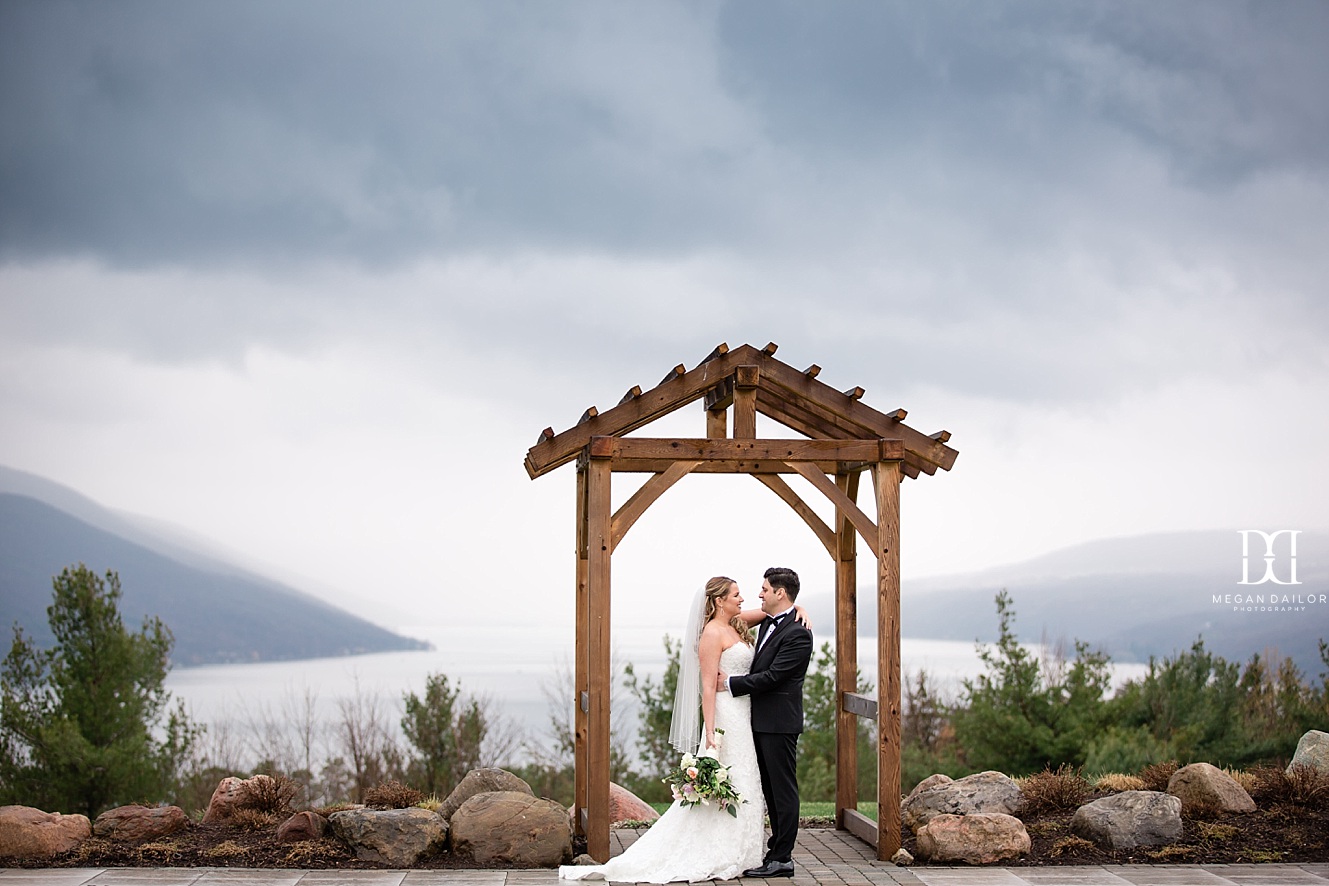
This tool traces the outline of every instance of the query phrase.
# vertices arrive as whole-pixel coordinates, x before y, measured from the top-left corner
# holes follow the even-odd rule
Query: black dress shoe
[[[742,876],[746,878],[794,877],[794,865],[792,861],[783,862],[774,860],[766,861],[762,866],[744,871]]]

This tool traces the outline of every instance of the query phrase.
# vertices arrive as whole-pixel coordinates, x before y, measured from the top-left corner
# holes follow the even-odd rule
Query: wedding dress
[[[686,806],[677,801],[623,853],[598,866],[560,866],[559,879],[571,880],[590,879],[661,884],[678,881],[692,882],[739,878],[744,870],[762,865],[764,850],[764,805],[750,716],[750,697],[735,698],[725,691],[716,694],[715,729],[724,731],[717,756],[721,763],[729,767],[732,784],[743,800],[736,818],[715,806]],[[720,655],[721,670],[729,674],[747,674],[754,655],[753,647],[741,642],[731,646]]]

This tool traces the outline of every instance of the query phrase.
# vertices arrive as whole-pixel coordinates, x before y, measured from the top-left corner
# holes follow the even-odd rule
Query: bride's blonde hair
[[[733,579],[721,575],[708,580],[705,586],[705,602],[704,613],[705,621],[709,623],[718,611],[720,601],[725,598],[736,583]],[[741,616],[736,616],[728,622],[739,635],[744,642],[751,646],[753,641],[750,629]]]

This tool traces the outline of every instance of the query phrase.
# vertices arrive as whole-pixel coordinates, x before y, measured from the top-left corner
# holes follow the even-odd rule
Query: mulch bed
[[[1001,863],[1005,866],[1098,865],[1107,864],[1213,864],[1275,862],[1329,862],[1329,811],[1282,805],[1246,814],[1215,815],[1202,820],[1186,819],[1182,839],[1164,848],[1111,852],[1073,836],[1070,829],[1071,812],[1058,812],[1024,818],[1033,845],[1028,857]],[[359,860],[342,842],[331,838],[295,843],[277,843],[274,827],[256,829],[223,824],[197,825],[157,841],[135,845],[93,838],[74,851],[52,859],[39,860],[0,859],[0,867],[229,867],[319,869],[378,869],[388,866]],[[477,865],[446,851],[420,862],[415,867],[423,869],[472,869]],[[917,856],[917,842],[907,829],[903,835],[905,848]],[[826,819],[804,821],[804,827],[829,826]]]

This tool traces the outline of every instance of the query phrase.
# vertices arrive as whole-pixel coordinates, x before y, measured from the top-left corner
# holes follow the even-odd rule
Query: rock
[[[1030,851],[1031,841],[1023,822],[1009,814],[980,812],[966,815],[943,814],[934,817],[917,831],[917,845],[920,856],[930,862],[960,862],[970,864],[989,864],[1022,856]]]
[[[913,794],[902,804],[902,821],[916,833],[933,818],[939,815],[969,815],[977,813],[997,813],[1013,815],[1023,806],[1023,797],[1017,784],[1007,776],[994,771],[987,771],[949,782],[942,782]]]
[[[1201,762],[1188,765],[1177,770],[1169,780],[1166,792],[1181,799],[1183,808],[1198,807],[1212,807],[1227,812],[1245,813],[1255,811],[1256,805],[1245,789],[1230,776],[1211,764]]]
[[[474,863],[483,867],[554,867],[572,858],[571,834],[565,810],[555,801],[537,798],[527,793],[504,791],[477,794],[466,801],[453,815],[451,823],[451,843],[454,853],[469,856]]]
[[[1146,791],[1126,791],[1121,793],[1098,799],[1080,807],[1072,817],[1071,828],[1076,835],[1113,850],[1164,845],[1179,839],[1183,830],[1180,798],[1162,792]]]
[[[890,861],[898,866],[907,866],[914,863],[914,858],[905,848],[899,848],[893,855]]]
[[[1317,730],[1309,730],[1300,739],[1293,757],[1288,767],[1289,772],[1296,766],[1308,766],[1325,773],[1329,773],[1329,733]]]
[[[575,857],[572,862],[572,865],[581,866],[592,866],[599,863],[591,856],[583,853]]]
[[[656,820],[661,816],[654,808],[625,788],[610,782],[610,824],[626,821],[641,821],[650,822]]]
[[[46,858],[70,851],[92,836],[91,826],[87,817],[79,814],[67,815],[46,812],[32,807],[12,805],[0,807],[0,857],[19,858]]]
[[[498,768],[485,768],[470,771],[445,799],[438,812],[446,821],[450,822],[454,813],[468,800],[477,794],[493,792],[520,792],[533,796],[533,792],[527,783],[514,774]]]
[[[393,867],[412,867],[419,859],[444,848],[449,830],[448,825],[438,813],[416,807],[404,809],[381,810],[361,809],[338,811],[329,816],[328,822],[334,833],[354,850],[360,860],[376,862]]]
[[[273,780],[271,776],[261,774],[245,779],[233,776],[222,779],[213,793],[202,821],[207,824],[225,820],[234,812],[245,793],[248,787]]]
[[[188,827],[190,823],[187,814],[178,806],[150,807],[139,805],[126,805],[109,810],[98,816],[93,826],[93,833],[97,836],[116,841],[138,843],[165,836]]]
[[[303,811],[293,815],[279,826],[277,832],[277,840],[282,843],[295,842],[318,839],[324,836],[328,826],[328,820],[322,816],[311,811]]]
[[[937,787],[953,783],[953,779],[946,775],[938,773],[928,777],[915,786],[906,798],[906,801],[927,790]]]

